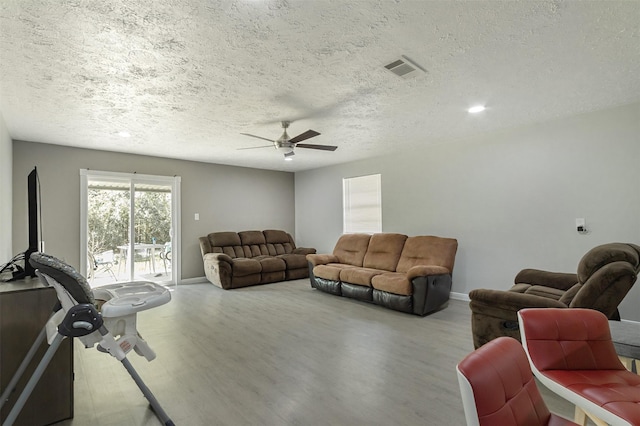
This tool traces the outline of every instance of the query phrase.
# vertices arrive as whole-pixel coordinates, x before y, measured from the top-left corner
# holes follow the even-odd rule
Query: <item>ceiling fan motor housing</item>
[[[274,145],[275,145],[276,149],[286,152],[292,151],[295,147],[295,144],[293,144],[287,141],[276,141]]]
[[[285,158],[290,157],[294,154],[294,150],[298,145],[302,148],[315,149],[333,151],[338,148],[336,146],[309,144],[302,144],[301,142],[316,136],[320,135],[320,133],[313,130],[308,130],[292,138],[290,138],[287,132],[290,122],[288,121],[282,121],[283,133],[278,140],[274,140],[246,133],[241,133],[244,135],[269,141],[273,143],[274,147],[285,155]]]
[[[295,147],[295,144],[289,142],[291,138],[289,136],[287,132],[287,128],[289,127],[290,122],[286,121],[282,121],[282,126],[284,130],[282,135],[279,139],[275,141],[274,145],[275,145],[276,149],[285,153],[285,155],[290,152],[292,152]]]

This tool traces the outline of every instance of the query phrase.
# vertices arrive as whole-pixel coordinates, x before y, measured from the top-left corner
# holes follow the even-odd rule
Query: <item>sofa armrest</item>
[[[212,248],[209,240],[208,237],[199,237],[199,243],[202,256],[204,257],[205,254],[210,253],[212,252]]]
[[[568,308],[567,305],[556,300],[540,296],[532,295],[509,291],[486,289],[476,289],[469,292],[471,314],[471,325],[475,349],[500,336],[508,336],[520,340],[520,333],[517,312],[524,308]]]
[[[307,254],[306,257],[307,261],[313,265],[314,267],[319,265],[323,265],[329,263],[339,263],[339,259],[335,255],[331,254]]]
[[[517,320],[516,314],[518,310],[525,308],[567,308],[567,305],[556,300],[540,296],[500,290],[486,289],[475,289],[468,294],[471,301],[472,312],[481,306],[483,307],[478,310],[489,310],[493,312],[495,316],[501,316],[495,314],[495,312],[504,311],[508,312],[511,319]]]
[[[223,253],[207,253],[202,257],[206,261],[219,263],[221,262],[225,262],[231,264],[233,263],[233,259],[228,255]]]
[[[450,271],[445,267],[433,265],[418,265],[410,268],[406,273],[407,277],[410,281],[417,277],[437,275],[450,274]]]
[[[524,269],[518,273],[515,278],[515,284],[519,284],[524,283],[534,285],[544,286],[566,291],[578,282],[577,274],[569,273],[562,273],[552,272],[534,269]]]
[[[225,253],[206,253],[203,257],[205,275],[208,280],[215,285],[224,289],[231,288],[233,272],[233,259]]]
[[[300,254],[304,255],[313,254],[317,253],[315,248],[311,248],[300,247],[293,249],[292,254]]]

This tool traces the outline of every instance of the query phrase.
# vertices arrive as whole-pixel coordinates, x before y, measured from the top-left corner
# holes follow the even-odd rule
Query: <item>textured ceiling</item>
[[[1,0],[0,5],[0,109],[13,139],[278,170],[297,171],[455,140],[476,134],[640,101],[640,1],[439,1],[253,0],[219,1],[179,0],[155,2],[144,0],[85,1],[81,0]],[[284,162],[282,154],[272,148],[237,150],[265,143],[239,134],[248,132],[276,140],[281,134],[279,120],[292,120],[289,132],[292,136],[311,128],[322,134],[307,142],[340,146],[336,152],[297,149],[294,162]],[[405,81],[382,68],[404,54],[427,72]],[[477,103],[486,104],[488,110],[472,117],[465,109]],[[127,138],[118,135],[122,130],[132,134]]]

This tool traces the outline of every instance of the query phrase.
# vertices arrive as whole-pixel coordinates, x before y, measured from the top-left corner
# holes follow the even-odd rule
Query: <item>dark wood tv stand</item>
[[[0,281],[0,390],[4,391],[12,377],[51,314],[57,300],[54,288],[44,287],[37,278],[28,278],[7,283]],[[73,340],[68,338],[63,341],[17,419],[14,425],[43,426],[73,417]],[[0,412],[0,424],[4,421],[32,373],[49,346],[44,341],[27,370]]]

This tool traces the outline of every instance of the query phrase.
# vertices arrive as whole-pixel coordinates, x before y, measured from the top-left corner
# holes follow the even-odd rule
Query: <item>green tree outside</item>
[[[89,228],[88,245],[89,253],[98,254],[109,250],[118,251],[118,247],[129,243],[130,190],[119,190],[88,188],[88,224]],[[136,243],[150,243],[163,244],[170,242],[171,222],[171,193],[156,191],[135,191],[135,222],[134,227]]]

